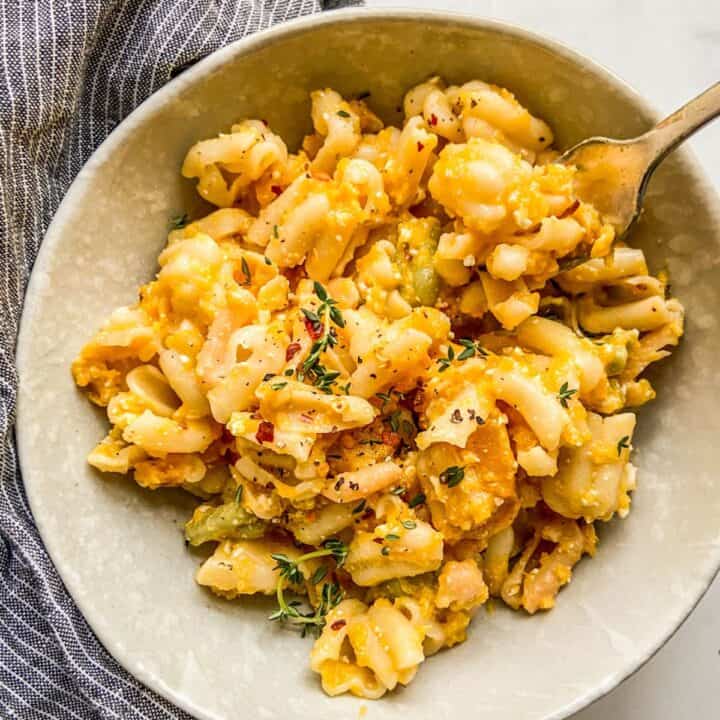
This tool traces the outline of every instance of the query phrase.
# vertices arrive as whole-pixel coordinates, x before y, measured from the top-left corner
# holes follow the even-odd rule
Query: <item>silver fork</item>
[[[655,127],[636,138],[624,140],[594,137],[584,140],[568,150],[561,156],[560,162],[577,166],[576,191],[580,198],[593,204],[615,228],[618,239],[624,236],[640,214],[644,197],[650,177],[661,161],[682,142],[706,124],[720,115],[720,81],[659,123]],[[584,262],[587,258],[571,258],[561,265],[564,270]]]

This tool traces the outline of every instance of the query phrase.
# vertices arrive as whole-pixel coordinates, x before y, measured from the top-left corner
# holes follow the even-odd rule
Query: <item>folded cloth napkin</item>
[[[355,0],[28,0],[0,0],[0,346],[0,648],[0,718],[102,720],[107,718],[154,720],[189,717],[127,674],[101,646],[67,593],[42,544],[31,517],[18,468],[12,433],[16,398],[15,342],[27,280],[46,228],[75,175],[102,140],[138,104],[183,69],[221,46],[278,22],[325,9],[354,4]]]

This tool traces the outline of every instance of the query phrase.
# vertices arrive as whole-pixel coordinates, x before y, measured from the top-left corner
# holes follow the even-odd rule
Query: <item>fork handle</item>
[[[654,151],[653,166],[660,162],[667,154],[700,128],[720,115],[720,82],[718,82],[663,120],[654,128],[647,133],[645,137]]]

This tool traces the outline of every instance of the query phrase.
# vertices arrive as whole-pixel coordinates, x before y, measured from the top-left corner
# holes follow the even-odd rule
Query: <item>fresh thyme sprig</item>
[[[568,403],[571,397],[579,391],[576,389],[569,389],[568,382],[564,382],[561,386],[558,394],[558,398],[561,404],[564,408],[568,408]]]
[[[314,384],[318,389],[327,394],[332,394],[332,387],[340,375],[340,371],[330,371],[320,364],[316,364],[310,371],[308,371]]]
[[[273,569],[280,569],[280,577],[287,579],[289,583],[297,585],[302,583],[303,577],[299,565],[308,560],[323,557],[332,556],[335,560],[338,566],[342,566],[348,554],[348,548],[341,540],[334,538],[330,538],[323,543],[323,548],[302,555],[294,560],[290,559],[286,554],[275,553],[270,556],[278,563]]]
[[[304,579],[298,563],[311,558],[304,555],[296,561],[290,559],[286,554],[274,553],[270,556],[278,563],[272,570],[279,569],[280,578],[285,579],[291,584],[300,585]]]
[[[321,391],[330,394],[332,386],[340,375],[339,371],[330,371],[320,363],[320,358],[323,352],[337,345],[337,336],[331,323],[340,328],[345,328],[345,321],[334,299],[330,297],[323,285],[315,280],[314,285],[314,291],[320,302],[316,311],[305,308],[300,309],[313,334],[318,336],[311,347],[310,352],[298,372],[298,379],[302,381],[307,376]]]
[[[454,360],[463,361],[476,356],[481,357],[487,357],[489,353],[478,343],[468,338],[462,338],[458,340],[458,344],[462,346],[463,350],[456,354],[451,344],[448,349],[447,357],[443,357],[436,359],[439,366],[438,372],[443,372],[449,368]]]
[[[464,349],[457,356],[457,360],[461,361],[472,358],[476,355],[480,357],[488,357],[488,352],[476,342],[468,338],[462,338],[457,341]]]
[[[327,313],[334,324],[341,328],[345,328],[345,322],[341,312],[337,306],[336,302],[327,292],[323,285],[319,281],[314,281],[313,288],[316,295],[321,302],[317,312],[321,317]]]
[[[316,570],[311,578],[311,584],[315,585],[319,584],[325,577],[327,574],[327,566],[321,564]]]
[[[439,366],[438,372],[443,372],[449,368],[455,358],[455,353],[453,348],[449,345],[447,356],[445,357],[438,358],[437,362]]]
[[[323,584],[318,605],[314,611],[303,612],[299,609],[301,605],[299,600],[286,601],[283,594],[281,585],[279,584],[277,593],[279,608],[267,618],[268,620],[286,622],[301,627],[301,633],[304,638],[308,632],[319,634],[324,627],[327,614],[342,601],[344,594],[339,585],[333,582]]]
[[[348,553],[348,548],[340,539],[332,538],[325,541],[323,548],[305,554],[293,560],[284,554],[275,553],[270,556],[278,563],[273,569],[280,570],[276,591],[278,609],[269,616],[268,620],[285,622],[302,627],[303,636],[309,631],[318,632],[324,627],[326,614],[342,600],[343,592],[336,583],[325,583],[322,588],[318,607],[313,612],[302,612],[299,608],[301,604],[298,600],[287,601],[284,594],[286,584],[301,585],[304,579],[300,564],[311,559],[332,556],[339,567],[344,563]],[[318,567],[310,580],[314,585],[322,581],[327,573]]]

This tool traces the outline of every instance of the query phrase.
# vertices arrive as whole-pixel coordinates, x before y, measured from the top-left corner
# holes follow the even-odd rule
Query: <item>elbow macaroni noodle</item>
[[[632,410],[656,394],[641,373],[677,345],[683,332],[683,305],[668,296],[667,277],[650,275],[642,252],[615,240],[613,228],[574,189],[574,168],[558,164],[550,127],[527,111],[509,91],[480,81],[449,87],[435,77],[406,93],[404,127],[386,127],[362,99],[346,100],[330,88],[311,93],[313,131],[295,154],[262,120],[244,120],[216,138],[200,141],[189,150],[181,172],[217,210],[171,231],[154,280],[141,288],[137,304],[116,310],[73,363],[73,376],[92,402],[106,408],[112,429],[89,455],[88,462],[103,472],[130,474],[144,488],[182,487],[200,500],[185,529],[188,543],[215,544],[196,581],[228,599],[255,593],[276,595],[281,610],[272,617],[319,632],[310,657],[325,692],[375,698],[411,681],[426,656],[463,641],[472,615],[491,597],[529,613],[550,609],[582,556],[595,554],[595,524],[628,515],[637,474],[629,459],[636,419]]]

